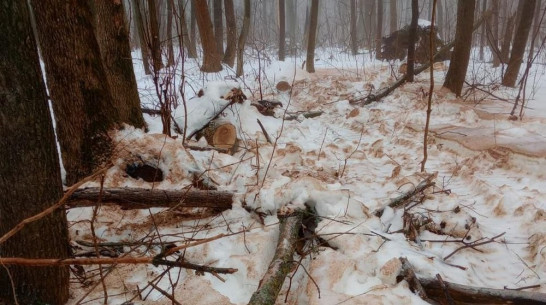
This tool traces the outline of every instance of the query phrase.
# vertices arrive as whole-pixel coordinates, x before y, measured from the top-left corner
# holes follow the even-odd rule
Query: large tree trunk
[[[469,61],[472,42],[472,31],[474,20],[475,0],[458,0],[457,11],[457,22],[456,29],[455,44],[447,74],[443,86],[450,90],[458,96],[460,96],[464,82]]]
[[[533,26],[533,30],[532,35],[537,35],[536,38],[531,41],[530,49],[529,54],[529,58],[533,58],[534,56],[534,50],[537,39],[538,40],[540,32],[541,18],[542,13],[541,6],[541,0],[537,0],[537,2],[534,15]]]
[[[488,21],[488,30],[492,33],[488,37],[490,49],[492,53],[493,57],[493,66],[496,67],[500,65],[500,60],[499,37],[499,0],[492,0],[491,7],[491,15]]]
[[[296,33],[298,25],[298,21],[296,17],[297,15],[297,5],[296,0],[287,0],[287,24],[289,40],[289,53],[295,55],[297,46],[296,37]]]
[[[381,42],[383,27],[383,0],[377,0],[377,17],[375,41],[375,48],[376,54],[380,54],[381,52]]]
[[[226,27],[227,36],[226,39],[226,50],[224,54],[223,62],[232,67],[234,66],[235,62],[236,51],[237,43],[237,31],[234,6],[233,0],[224,0]]]
[[[0,96],[2,106],[0,110],[0,178],[0,237],[23,220],[44,210],[59,200],[62,195],[62,185],[58,157],[45,88],[39,63],[37,48],[30,22],[30,13],[26,1],[5,0],[0,7],[0,35],[3,45],[0,49]],[[69,296],[69,272],[67,268],[51,267],[41,268],[17,266],[0,267],[0,299],[5,297],[12,301],[14,291],[19,304],[64,304]],[[69,248],[66,216],[63,210],[59,210],[40,220],[26,225],[21,231],[0,245],[0,257],[49,258],[69,258]]]
[[[174,8],[174,1],[172,0],[167,0],[167,26],[166,24],[167,30],[166,28],[167,35],[166,39],[167,45],[167,66],[173,66],[174,64],[174,56],[173,39],[174,39],[172,31],[174,12],[173,14]]]
[[[135,26],[138,33],[139,41],[144,70],[146,75],[150,75],[151,73],[149,61],[150,57],[149,47],[148,46],[149,42],[145,33],[145,29],[143,20],[142,16],[142,12],[140,2],[140,0],[133,0],[132,2],[133,12],[135,20]]]
[[[102,59],[111,92],[113,98],[111,102],[118,111],[120,122],[129,124],[139,128],[145,127],[145,122],[143,118],[142,113],[137,85],[134,72],[129,41],[129,37],[125,22],[124,9],[122,3],[113,0],[95,1],[95,26]]]
[[[351,51],[353,55],[356,55],[358,51],[357,28],[357,8],[356,1],[358,0],[350,0],[350,33],[351,47]]]
[[[479,58],[482,62],[484,59],[484,48],[486,43],[487,23],[484,23],[482,26],[480,36],[479,54]],[[487,9],[487,0],[481,0],[482,2],[482,11],[481,9],[482,15]]]
[[[150,37],[151,45],[150,43],[153,65],[153,70],[154,74],[157,74],[163,66],[161,54],[161,45],[159,33],[159,25],[157,8],[156,6],[157,4],[155,0],[148,0],[149,25],[150,33]]]
[[[512,50],[507,69],[502,82],[503,85],[512,87],[515,85],[519,71],[521,65],[533,19],[533,16],[536,5],[536,0],[526,0],[519,3],[518,10],[521,15],[519,19]]]
[[[389,6],[390,14],[390,33],[392,33],[397,30],[398,19],[397,12],[397,0],[390,0],[390,8]]]
[[[414,82],[415,56],[415,46],[417,35],[417,29],[419,14],[419,9],[418,0],[412,0],[411,6],[412,10],[412,17],[409,30],[409,35],[408,50],[407,61],[406,80],[409,82]]]
[[[244,48],[248,34],[250,25],[251,11],[251,4],[250,0],[244,0],[244,12],[243,23],[240,36],[239,37],[237,48],[237,59],[236,76],[239,77],[243,75],[243,66],[244,62],[243,60]]]
[[[286,26],[285,19],[285,0],[278,0],[278,5],[279,27],[279,44],[278,57],[280,61],[284,61],[285,59],[285,42],[286,38],[285,27]]]
[[[442,0],[438,0],[437,3],[437,11],[438,19],[437,23],[438,35],[439,35],[441,39],[446,40],[445,33],[444,35],[445,30],[444,11],[442,2],[444,2]]]
[[[113,147],[107,132],[114,127],[119,118],[118,112],[111,102],[112,97],[101,59],[99,47],[93,29],[93,18],[88,2],[72,0],[67,2],[32,0],[38,28],[38,34],[47,77],[48,86],[57,122],[57,133],[61,147],[62,157],[67,174],[66,183],[70,185],[87,176],[103,163],[110,159]],[[67,4],[71,9],[67,10]]]
[[[314,62],[314,55],[316,43],[316,39],[318,23],[318,18],[319,0],[312,0],[311,3],[310,21],[309,25],[307,49],[306,64],[306,71],[311,73],[315,73]]]
[[[218,56],[223,57],[224,53],[223,44],[223,35],[224,37],[223,23],[222,0],[213,0],[214,32],[216,44],[216,48]]]
[[[221,62],[221,58],[218,53],[216,43],[214,36],[213,25],[210,16],[207,1],[203,1],[193,0],[191,5],[195,6],[195,15],[203,49],[203,62],[201,67],[201,71],[206,72],[218,72],[222,70]]]

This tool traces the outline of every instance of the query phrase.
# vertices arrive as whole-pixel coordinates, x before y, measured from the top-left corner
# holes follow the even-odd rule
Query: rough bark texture
[[[233,194],[228,192],[209,190],[204,191],[198,190],[182,190],[178,191],[153,189],[131,188],[109,188],[103,189],[101,194],[100,188],[87,188],[76,190],[71,196],[67,204],[71,207],[81,207],[94,205],[98,200],[100,195],[102,204],[114,203],[128,209],[133,209],[159,207],[206,207],[230,209],[232,204],[232,200]]]
[[[32,0],[38,26],[38,34],[47,77],[49,91],[57,123],[57,133],[61,148],[63,162],[67,173],[66,182],[70,185],[87,176],[97,167],[110,158],[112,150],[112,144],[107,132],[115,126],[118,119],[118,113],[111,102],[112,98],[101,59],[99,47],[93,31],[93,18],[88,2],[72,0],[65,2]]]
[[[167,66],[173,66],[174,64],[174,56],[173,39],[174,39],[172,31],[173,26],[173,22],[174,12],[173,14],[174,8],[174,1],[172,0],[167,0],[167,26],[166,24],[167,30],[166,28],[167,35],[166,39],[167,47]]]
[[[307,46],[306,65],[306,71],[311,73],[315,72],[314,63],[314,55],[316,43],[316,38],[318,23],[318,18],[319,0],[312,0],[311,2],[310,17]]]
[[[447,287],[447,291],[456,304],[501,304],[524,305],[541,305],[546,304],[546,294],[541,293],[502,289],[497,289],[483,288],[468,286],[443,281]],[[421,284],[429,297],[440,302],[445,302],[445,293],[439,282],[435,279],[420,279]]]
[[[450,90],[458,96],[460,96],[464,82],[469,61],[472,42],[473,26],[474,20],[475,0],[458,0],[457,11],[457,21],[455,39],[455,44],[447,74],[443,86]]]
[[[149,61],[150,60],[150,56],[148,44],[149,43],[145,33],[144,23],[143,21],[141,7],[139,0],[133,0],[132,4],[134,17],[135,21],[135,26],[138,33],[139,40],[141,53],[145,74],[150,75],[151,73]]]
[[[179,39],[180,51],[185,46],[188,53],[187,54],[188,58],[197,58],[197,53],[195,41],[191,39],[188,29],[186,21],[186,16],[187,2],[182,0],[178,0],[179,14],[179,19],[180,31],[181,31]]]
[[[239,77],[243,75],[243,66],[244,62],[243,60],[244,48],[248,34],[250,26],[251,10],[251,4],[250,0],[244,0],[244,12],[243,23],[237,46],[237,59],[236,76]]]
[[[223,38],[224,34],[223,23],[222,0],[213,0],[214,32],[215,39],[216,43],[216,49],[218,56],[223,57],[224,53],[223,44]]]
[[[357,30],[357,10],[356,1],[358,0],[350,0],[350,33],[351,47],[351,51],[353,55],[356,55],[358,51]]]
[[[217,72],[222,70],[221,62],[221,58],[218,53],[214,36],[213,25],[210,16],[207,1],[203,1],[193,0],[191,5],[195,6],[195,15],[203,49],[203,62],[201,67],[201,71],[206,72]]]
[[[145,122],[142,115],[138,90],[134,72],[129,41],[129,35],[125,24],[124,9],[121,1],[109,0],[95,2],[95,25],[101,56],[113,98],[111,102],[118,111],[120,122],[129,124],[139,128],[145,127]]]
[[[521,15],[517,27],[511,54],[507,69],[502,82],[503,85],[513,87],[515,85],[520,68],[527,43],[533,19],[534,12],[536,5],[536,0],[526,0],[519,3],[518,10]]]
[[[0,140],[0,237],[24,219],[40,212],[55,203],[62,195],[62,185],[58,158],[46,93],[39,64],[37,48],[30,22],[30,15],[26,1],[6,0],[0,4],[0,37],[3,45],[0,51]],[[69,273],[66,267],[59,268],[55,267],[41,268],[11,266],[5,268],[0,266],[0,304],[5,296],[9,303],[13,301],[12,286],[6,270],[9,270],[19,304],[64,304],[68,298]],[[52,257],[69,258],[69,249],[66,216],[64,211],[57,211],[39,221],[26,225],[23,229],[0,246],[0,257],[48,258]]]
[[[381,53],[381,42],[383,27],[383,0],[377,0],[377,16],[376,21],[377,21],[376,25],[375,46],[376,54]]]
[[[159,33],[159,25],[157,8],[156,6],[157,4],[155,0],[147,0],[148,5],[150,38],[151,44],[150,43],[153,65],[153,71],[156,75],[163,66],[161,55],[161,45]]]
[[[236,50],[237,44],[237,30],[235,16],[235,12],[234,7],[233,0],[224,0],[225,13],[226,25],[226,35],[227,33],[226,42],[226,49],[224,54],[223,61],[225,63],[231,67],[233,67],[235,63]]]
[[[487,37],[489,46],[493,56],[493,66],[495,67],[500,65],[500,61],[499,36],[499,0],[493,0],[491,4],[491,15],[488,21],[487,27],[488,31],[488,35]]]
[[[279,44],[278,57],[280,61],[284,61],[285,59],[285,47],[286,33],[285,28],[286,24],[285,21],[285,0],[279,0],[278,3],[279,25]]]
[[[291,271],[293,264],[293,257],[296,247],[296,243],[299,238],[298,234],[301,227],[304,212],[301,210],[297,210],[289,215],[279,216],[280,225],[279,232],[279,237],[276,249],[275,254],[266,272],[261,281],[257,291],[252,296],[248,304],[250,305],[267,304],[275,304],[279,292],[287,275]]]
[[[412,17],[409,30],[408,54],[407,59],[407,63],[406,80],[410,82],[414,81],[415,52],[415,46],[417,33],[417,29],[419,14],[418,0],[413,0],[411,5],[412,9]]]

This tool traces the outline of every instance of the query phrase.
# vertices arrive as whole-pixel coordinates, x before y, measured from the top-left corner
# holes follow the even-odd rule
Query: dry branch
[[[293,258],[296,248],[296,244],[298,240],[304,212],[303,210],[297,210],[288,215],[279,216],[280,222],[280,228],[279,237],[274,257],[261,281],[257,291],[252,296],[248,304],[256,305],[257,304],[274,304],[281,288],[287,275],[291,270],[294,264]]]
[[[546,304],[546,294],[535,292],[527,292],[515,290],[483,288],[469,286],[443,281],[446,287],[450,297],[454,300],[455,304],[496,304],[531,305]],[[429,297],[440,302],[445,302],[445,293],[440,283],[437,279],[419,279],[422,285]]]
[[[432,180],[436,175],[429,175],[422,181],[413,189],[393,199],[391,199],[387,206],[394,208],[398,207],[404,204],[416,195],[422,192],[426,189],[436,184]],[[385,207],[375,210],[375,215],[379,217],[382,214]]]
[[[93,187],[76,190],[69,198],[67,205],[71,207],[78,207],[93,206],[98,201],[99,195],[103,204],[113,203],[127,209],[135,209],[157,207],[201,207],[227,209],[231,209],[233,193],[221,191],[207,190],[183,190],[179,191],[136,188],[108,188],[102,189]]]
[[[287,112],[287,114],[284,119],[287,120],[296,120],[301,115],[305,118],[314,118],[319,116],[323,114],[325,112],[321,111],[310,111],[308,112]]]
[[[100,265],[135,264],[148,264],[169,266],[195,270],[200,273],[207,272],[212,273],[231,274],[237,272],[238,270],[234,268],[219,268],[194,264],[182,260],[172,261],[165,260],[155,257],[139,257],[97,258],[90,258],[48,259],[30,258],[7,257],[3,258],[0,258],[0,265],[36,266],[38,267],[53,266],[80,265]]]

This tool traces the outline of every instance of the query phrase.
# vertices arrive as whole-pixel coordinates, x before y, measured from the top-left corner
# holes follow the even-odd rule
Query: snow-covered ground
[[[227,102],[221,98],[232,86],[240,86],[250,100],[267,99],[278,99],[289,112],[319,110],[325,112],[319,117],[282,122],[284,109],[277,112],[277,118],[261,116],[248,102],[228,107],[224,119],[236,123],[241,142],[239,151],[232,156],[211,151],[184,150],[181,138],[173,139],[162,136],[160,118],[147,116],[150,132],[127,128],[117,134],[118,148],[116,166],[109,170],[104,186],[153,187],[159,189],[181,189],[191,184],[193,172],[202,172],[222,190],[236,193],[233,209],[208,218],[192,219],[180,211],[165,211],[158,209],[125,211],[109,206],[101,207],[95,226],[100,241],[123,242],[143,241],[143,247],[124,246],[121,255],[154,257],[162,250],[158,242],[173,242],[178,245],[223,234],[222,238],[184,250],[184,258],[192,263],[238,269],[237,273],[222,275],[198,275],[193,271],[143,265],[118,265],[105,270],[109,304],[120,304],[131,300],[135,304],[172,304],[170,300],[147,283],[151,281],[183,304],[247,304],[274,255],[278,231],[277,211],[284,206],[312,206],[321,219],[315,232],[337,249],[322,247],[309,248],[309,253],[284,285],[277,303],[300,304],[427,304],[409,290],[407,282],[396,283],[397,257],[407,257],[420,277],[433,277],[439,273],[444,280],[474,286],[497,288],[513,288],[542,284],[528,291],[546,292],[546,148],[546,84],[538,79],[538,91],[528,105],[522,121],[508,120],[511,104],[477,94],[463,102],[441,87],[448,64],[437,64],[426,173],[420,173],[428,86],[428,72],[417,76],[415,83],[405,84],[380,102],[363,107],[350,104],[348,100],[385,87],[394,81],[397,66],[370,60],[369,55],[353,57],[336,50],[321,51],[316,63],[317,73],[310,74],[300,69],[303,59],[249,61],[244,78],[235,79],[231,70],[209,75],[200,74],[194,61],[186,61],[188,129],[196,128]],[[84,285],[74,277],[70,304],[100,304],[105,296],[96,267],[85,268],[87,280]],[[436,186],[426,191],[421,203],[414,203],[409,210],[386,208],[379,218],[373,213],[402,193],[415,187],[428,174],[435,174]],[[124,173],[125,164],[137,156],[155,163],[166,173],[165,181],[153,184],[128,178]],[[69,209],[70,230],[73,240],[92,240],[89,226],[91,208]],[[153,104],[153,83],[143,72],[139,61],[134,62],[144,105]],[[429,223],[412,241],[403,232],[404,216]],[[444,259],[463,244],[444,240],[486,240],[503,233],[495,242],[459,251]],[[276,91],[275,84],[282,79],[293,85],[291,93]],[[276,145],[268,144],[255,119],[260,118]],[[174,118],[184,127],[184,110],[179,106]],[[514,91],[500,88],[496,94],[505,98],[516,95]],[[259,216],[248,209],[267,213],[262,224]],[[205,89],[205,96],[192,98],[201,87]]]

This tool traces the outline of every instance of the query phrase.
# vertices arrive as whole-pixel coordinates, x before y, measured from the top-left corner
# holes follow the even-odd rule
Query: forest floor
[[[277,211],[284,207],[299,207],[305,204],[314,208],[320,220],[315,232],[337,249],[313,246],[285,283],[277,302],[291,304],[427,304],[409,290],[407,282],[396,283],[397,257],[407,257],[420,278],[433,278],[438,273],[446,281],[479,287],[512,288],[541,285],[525,291],[546,292],[546,161],[546,93],[546,84],[539,85],[534,99],[529,101],[522,120],[508,120],[511,104],[476,91],[461,99],[441,88],[447,65],[436,65],[426,173],[420,173],[429,78],[427,72],[417,76],[416,82],[406,84],[381,101],[362,107],[349,103],[350,99],[387,86],[396,79],[388,63],[357,61],[351,56],[331,61],[325,51],[314,75],[301,71],[301,59],[278,62],[251,63],[245,67],[246,77],[234,85],[241,86],[250,100],[273,99],[283,102],[275,117],[264,117],[246,102],[228,107],[223,118],[236,124],[241,142],[239,151],[232,156],[211,151],[184,150],[181,138],[171,139],[161,135],[160,118],[146,115],[151,132],[126,128],[115,135],[118,147],[114,168],[109,169],[104,187],[145,187],[159,189],[182,189],[192,184],[192,172],[202,172],[222,190],[237,193],[232,209],[206,218],[190,218],[186,211],[144,210],[123,210],[109,205],[99,208],[94,231],[101,242],[143,242],[141,247],[124,246],[122,255],[154,257],[162,248],[151,243],[172,242],[178,245],[223,234],[227,236],[184,250],[184,259],[195,264],[239,269],[235,274],[196,275],[195,271],[174,268],[165,273],[166,267],[149,265],[103,266],[109,304],[173,304],[164,294],[147,284],[151,281],[183,304],[246,304],[256,289],[274,254],[278,236]],[[202,86],[205,96],[188,100],[188,127],[205,123],[211,111],[226,102],[220,98],[233,86],[232,70],[204,78],[190,62],[185,70],[190,83],[185,94],[191,98]],[[73,279],[70,304],[102,304],[104,293],[97,267],[92,267]],[[68,211],[71,236],[77,252],[90,249],[76,244],[76,240],[92,241],[89,225],[93,208],[75,208]],[[435,185],[407,209],[386,208],[379,218],[374,213],[400,194],[413,188],[429,174],[434,174]],[[130,178],[124,172],[126,164],[136,157],[153,162],[166,173],[164,181],[154,184]],[[152,80],[143,74],[137,63],[137,76],[145,105],[153,100]],[[284,111],[319,111],[325,112],[316,118],[282,121]],[[410,237],[403,232],[406,217],[429,224],[417,229],[417,235]],[[451,254],[466,242],[488,239],[503,233],[496,241]],[[495,96],[509,99],[516,94],[513,89],[493,88]],[[282,79],[293,85],[291,92],[278,92],[274,85]],[[276,145],[268,144],[256,121],[259,117]],[[179,107],[175,115],[178,124],[184,126],[183,108]],[[267,213],[262,220],[252,209]]]

